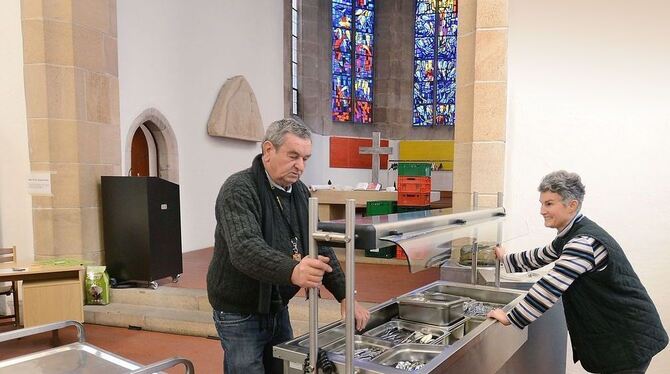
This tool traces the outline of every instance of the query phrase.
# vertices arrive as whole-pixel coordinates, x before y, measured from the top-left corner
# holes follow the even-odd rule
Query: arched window
[[[442,125],[453,126],[455,122],[456,72],[456,54],[458,21],[457,0],[416,0],[415,17],[414,92],[413,126],[425,126]]]
[[[332,120],[340,122],[372,123],[373,91],[373,49],[374,27],[374,0],[332,0]]]

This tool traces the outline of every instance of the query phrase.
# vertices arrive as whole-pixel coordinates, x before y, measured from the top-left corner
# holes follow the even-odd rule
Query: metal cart
[[[70,326],[76,326],[78,334],[78,342],[65,345],[0,361],[0,374],[10,373],[15,374],[19,373],[42,374],[97,374],[101,373],[112,374],[120,373],[129,374],[142,374],[159,373],[163,370],[179,365],[184,365],[186,374],[191,374],[195,373],[192,362],[184,358],[175,357],[146,365],[142,365],[101,349],[86,342],[84,328],[81,323],[74,321],[63,321],[54,323],[0,333],[0,343],[51,331],[55,331]]]

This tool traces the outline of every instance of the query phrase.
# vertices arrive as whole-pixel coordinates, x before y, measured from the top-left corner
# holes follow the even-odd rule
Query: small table
[[[319,209],[318,214],[320,220],[327,221],[341,219],[345,218],[345,205],[347,199],[356,199],[356,208],[365,208],[368,201],[386,200],[387,201],[397,201],[397,192],[377,191],[346,191],[324,190],[318,190],[311,193],[312,197],[318,198]]]
[[[83,299],[84,266],[70,266],[27,264],[20,264],[12,268],[0,268],[0,282],[13,281],[22,281],[23,299],[23,319],[22,324],[26,327],[35,326],[63,320],[72,320],[83,322],[84,318],[83,309],[84,297]],[[26,270],[12,270],[16,268]]]

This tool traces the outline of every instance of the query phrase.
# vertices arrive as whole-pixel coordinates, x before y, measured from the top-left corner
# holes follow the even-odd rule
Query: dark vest
[[[583,367],[590,372],[615,371],[627,369],[639,366],[648,361],[668,344],[668,336],[662,325],[658,312],[618,243],[602,228],[584,216],[562,237],[557,237],[552,243],[553,247],[560,250],[573,238],[584,235],[594,238],[604,245],[608,254],[607,268],[601,272],[593,271],[580,275],[562,295],[567,325],[572,344],[574,361],[581,361]]]

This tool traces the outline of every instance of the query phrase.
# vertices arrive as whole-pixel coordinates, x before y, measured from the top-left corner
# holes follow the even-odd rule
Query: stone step
[[[186,310],[153,306],[116,303],[111,303],[105,306],[97,305],[84,305],[84,318],[86,323],[120,327],[137,327],[144,330],[176,334],[206,337],[211,336],[216,337],[217,333],[212,318],[212,311]]]
[[[110,302],[123,304],[134,305],[154,306],[164,308],[174,308],[182,310],[188,310],[205,311],[211,313],[212,309],[209,303],[206,290],[200,289],[195,289],[171,287],[158,287],[157,289],[143,288],[112,288],[110,294]]]
[[[89,305],[84,307],[86,323],[120,327],[137,327],[145,330],[177,334],[207,337],[216,337],[217,335],[212,318],[212,309],[208,302],[205,290],[167,287],[160,287],[156,290],[139,288],[117,289],[111,289],[111,303],[105,306]],[[309,301],[297,296],[289,303],[289,312],[295,336],[299,336],[308,332],[309,326]],[[340,305],[336,300],[328,299],[319,299],[319,325],[322,326],[341,319]],[[362,303],[365,307],[370,308],[373,304]]]

